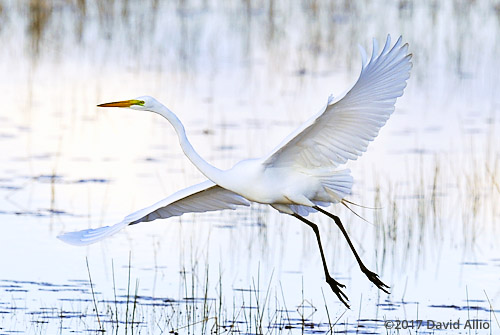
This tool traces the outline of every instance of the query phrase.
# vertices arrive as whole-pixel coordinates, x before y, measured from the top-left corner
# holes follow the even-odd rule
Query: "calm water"
[[[458,1],[446,5],[433,1],[346,2],[228,1],[70,1],[0,1],[0,80],[3,102],[0,112],[0,253],[0,334],[93,333],[100,329],[117,333],[135,332],[140,334],[232,332],[245,333],[494,334],[500,330],[500,227],[500,117],[500,76],[500,8],[492,1]],[[345,285],[353,309],[346,311],[326,285],[314,235],[306,225],[263,206],[181,217],[134,226],[99,244],[81,248],[66,245],[55,238],[59,233],[115,223],[128,214],[204,178],[183,155],[171,126],[156,115],[125,110],[97,110],[95,104],[148,94],[156,97],[176,112],[185,125],[190,139],[202,156],[219,168],[227,168],[241,159],[266,154],[299,124],[324,105],[329,94],[339,95],[353,84],[360,70],[359,43],[369,50],[373,36],[383,41],[387,33],[403,36],[414,56],[412,75],[403,97],[398,100],[395,113],[363,158],[349,164],[356,182],[350,200],[376,209],[357,209],[369,224],[341,207],[331,207],[343,220],[366,265],[392,287],[390,296],[378,291],[362,273],[336,226],[323,217],[311,216],[319,224],[330,270]],[[419,329],[385,329],[385,320],[424,320]],[[437,330],[436,322],[461,322],[459,330]],[[489,329],[465,329],[467,319],[477,319]]]

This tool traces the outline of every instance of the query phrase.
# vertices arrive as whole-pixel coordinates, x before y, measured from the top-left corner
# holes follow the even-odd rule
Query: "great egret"
[[[144,96],[131,100],[102,104],[98,107],[120,107],[157,113],[167,119],[175,130],[184,153],[208,180],[177,192],[151,206],[131,214],[115,225],[69,233],[58,236],[61,240],[74,245],[86,245],[99,241],[116,233],[126,226],[180,215],[190,212],[202,212],[227,209],[235,209],[238,205],[249,206],[251,202],[267,204],[281,212],[294,216],[312,228],[316,236],[327,282],[342,303],[349,308],[347,295],[340,289],[345,287],[330,276],[322,247],[317,225],[305,218],[309,213],[318,211],[333,219],[346,239],[363,273],[380,289],[387,293],[389,287],[380,280],[377,274],[368,270],[359,257],[339,218],[319,207],[341,202],[346,205],[345,197],[350,194],[353,180],[348,169],[337,169],[349,160],[355,160],[363,153],[393,112],[396,98],[402,96],[412,65],[407,43],[403,45],[401,36],[391,49],[391,39],[389,34],[379,55],[377,41],[373,39],[373,50],[369,61],[361,46],[362,66],[360,76],[352,88],[340,98],[329,97],[326,106],[292,133],[269,154],[262,158],[243,160],[227,170],[221,170],[207,163],[194,149],[188,140],[183,125],[173,112],[152,97]]]

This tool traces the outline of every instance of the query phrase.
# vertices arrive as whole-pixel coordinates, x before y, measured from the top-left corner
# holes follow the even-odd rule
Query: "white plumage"
[[[176,116],[167,108],[151,97],[140,97],[136,99],[100,105],[104,107],[128,107],[133,109],[151,111],[161,115],[168,119],[177,131],[182,148],[188,157],[209,180],[177,192],[153,205],[131,214],[115,225],[63,234],[57,237],[68,243],[78,245],[87,245],[109,237],[128,225],[176,216],[191,212],[203,212],[235,208],[240,205],[247,206],[252,201],[269,204],[283,213],[304,215],[317,210],[312,207],[318,205],[324,206],[342,201],[350,193],[353,181],[348,169],[335,170],[349,160],[355,160],[363,153],[393,112],[396,99],[402,95],[412,66],[407,44],[403,45],[401,36],[391,49],[391,40],[389,35],[383,49],[379,55],[376,39],[374,40],[371,58],[367,61],[365,52],[361,47],[362,67],[358,80],[346,94],[336,99],[330,96],[325,107],[288,136],[280,145],[264,158],[241,161],[229,170],[223,171],[211,166],[198,155],[187,139],[184,128]]]
[[[391,40],[389,35],[382,51],[378,54],[378,45],[374,39],[372,55],[368,61],[365,52],[361,47],[362,67],[358,80],[346,94],[337,99],[330,96],[325,107],[288,136],[280,145],[264,158],[243,160],[228,170],[222,171],[207,163],[194,149],[188,140],[183,125],[173,112],[150,96],[99,105],[101,107],[122,107],[157,113],[169,121],[177,133],[182,150],[195,166],[207,177],[207,181],[184,189],[151,206],[131,214],[115,225],[63,234],[58,237],[69,244],[84,245],[96,242],[112,235],[129,225],[177,216],[191,212],[203,212],[235,208],[240,205],[249,206],[251,201],[267,204],[280,211],[294,216],[312,228],[316,236],[327,282],[342,303],[348,308],[348,298],[341,288],[345,287],[330,276],[323,250],[317,225],[305,218],[311,212],[318,211],[334,220],[346,239],[363,273],[380,289],[387,293],[389,287],[380,280],[377,274],[368,270],[361,260],[339,218],[319,207],[341,202],[347,206],[344,199],[351,191],[353,180],[348,169],[338,169],[349,160],[355,160],[363,153],[393,112],[396,99],[402,95],[412,66],[407,44],[402,45],[401,36],[391,49]]]
[[[377,43],[374,39],[372,56],[367,64],[364,49],[361,73],[356,83],[345,95],[335,99],[330,96],[324,109],[305,123],[293,133],[273,152],[269,155],[264,164],[271,167],[284,166],[293,166],[307,169],[325,167],[335,168],[349,160],[355,160],[366,150],[369,143],[377,136],[380,129],[386,122],[394,111],[396,98],[402,95],[412,65],[410,61],[411,55],[407,55],[408,45],[401,46],[401,36],[391,49],[389,35],[381,53],[377,55]]]
[[[224,189],[207,180],[207,181],[194,185],[179,191],[160,201],[150,206],[137,211],[128,215],[120,222],[114,225],[68,233],[58,236],[58,238],[70,244],[77,245],[88,245],[110,236],[129,225],[177,216],[191,212],[204,212],[228,209],[235,209],[237,205],[247,206],[251,205],[246,199],[239,195]]]

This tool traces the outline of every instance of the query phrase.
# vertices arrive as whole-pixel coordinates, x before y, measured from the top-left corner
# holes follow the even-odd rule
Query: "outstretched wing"
[[[373,51],[370,60],[366,63],[366,52],[361,47],[362,59],[362,67],[360,75],[352,89],[339,99],[329,98],[326,106],[321,112],[314,116],[285,139],[282,145],[275,149],[264,161],[264,165],[270,167],[287,167],[294,166],[307,169],[323,167],[335,168],[349,160],[355,160],[366,150],[369,143],[377,136],[380,129],[386,122],[394,111],[396,98],[402,96],[412,65],[410,61],[412,55],[408,53],[408,44],[403,45],[401,36],[392,48],[389,34],[382,52],[378,55],[378,46],[375,39],[373,43]]]
[[[223,188],[208,180],[179,191],[147,208],[142,209],[131,214],[126,217],[120,222],[112,226],[107,226],[94,229],[90,229],[62,234],[58,238],[67,243],[75,245],[86,245],[94,243],[112,235],[129,225],[177,216],[187,213],[213,211],[227,209],[235,209],[237,205],[249,206],[250,204],[246,199],[239,195]]]

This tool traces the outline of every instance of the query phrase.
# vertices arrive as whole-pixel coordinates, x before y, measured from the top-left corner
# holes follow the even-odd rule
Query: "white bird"
[[[379,54],[377,41],[373,39],[373,52],[368,62],[365,50],[361,46],[362,68],[358,79],[352,88],[340,98],[329,97],[326,106],[287,137],[281,144],[265,157],[240,161],[229,170],[221,170],[209,164],[197,153],[188,140],[183,125],[174,113],[152,97],[144,96],[131,100],[102,104],[98,107],[121,107],[157,113],[169,121],[177,133],[182,150],[190,160],[208,180],[177,192],[151,206],[131,214],[115,225],[63,234],[57,237],[65,242],[76,245],[87,245],[101,240],[114,234],[129,225],[177,216],[192,212],[203,212],[235,208],[240,205],[249,206],[251,202],[267,204],[281,212],[291,215],[304,222],[314,230],[319,247],[327,283],[343,304],[349,308],[347,295],[340,289],[345,287],[330,276],[321,244],[318,226],[305,218],[309,213],[318,211],[333,219],[344,235],[363,273],[380,289],[387,293],[388,286],[381,281],[376,273],[369,271],[360,259],[339,218],[320,207],[341,202],[346,205],[345,197],[350,194],[353,180],[348,169],[338,169],[349,160],[355,160],[364,152],[394,111],[396,98],[402,96],[412,65],[410,61],[412,55],[408,53],[408,44],[403,45],[401,36],[391,48],[391,39],[389,35],[383,48]]]

